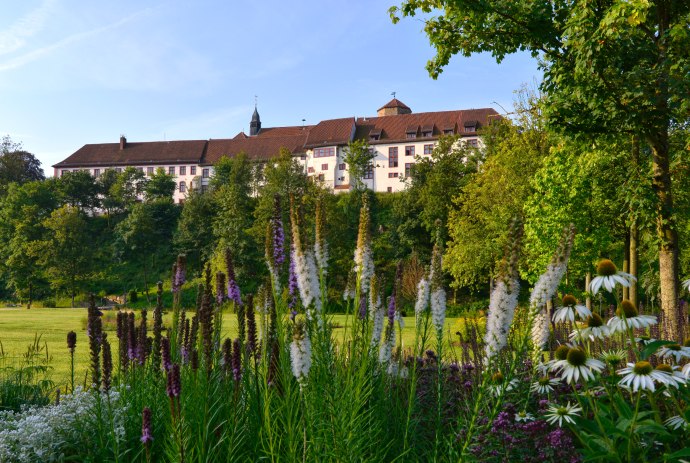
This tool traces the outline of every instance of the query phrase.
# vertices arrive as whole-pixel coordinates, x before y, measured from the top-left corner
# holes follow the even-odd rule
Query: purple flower
[[[173,364],[167,374],[167,395],[171,398],[180,396],[181,389],[180,368],[179,364]]]
[[[71,353],[74,353],[75,347],[76,349],[77,336],[75,332],[74,331],[70,331],[67,335],[67,345]]]
[[[389,300],[388,313],[387,312],[388,317],[389,325],[393,326],[394,322],[396,309],[395,292],[390,296]]]
[[[161,339],[161,355],[163,368],[166,372],[169,371],[172,365],[171,359],[170,344],[170,339],[166,337]]]
[[[295,260],[294,258],[290,260],[289,269],[288,294],[289,292],[288,304],[288,308],[295,310],[297,303],[297,295],[299,290],[298,287],[297,277],[295,269]],[[290,254],[293,255],[294,253]]]
[[[281,215],[280,199],[279,195],[276,195],[274,201],[274,215],[272,219],[273,243],[273,260],[276,270],[285,262],[284,242],[285,238]]]
[[[151,411],[149,407],[144,407],[142,414],[142,431],[141,442],[146,445],[150,444],[153,440],[151,428]]]
[[[366,319],[367,315],[367,302],[366,295],[362,294],[360,297],[359,306],[359,318],[362,320]]]
[[[236,382],[239,382],[241,378],[241,346],[240,339],[236,338],[233,342],[232,354],[232,367],[233,377]]]
[[[227,285],[227,295],[228,299],[239,305],[242,303],[241,299],[241,295],[238,285],[237,287],[236,279],[232,257],[230,249],[226,249],[225,254],[226,271]]]

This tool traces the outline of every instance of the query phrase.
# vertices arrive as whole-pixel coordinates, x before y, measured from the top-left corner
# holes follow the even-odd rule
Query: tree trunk
[[[623,267],[622,271],[629,274],[630,268],[630,230],[627,230],[626,232],[624,250],[624,254]],[[623,288],[622,295],[623,299],[630,299],[629,294],[630,296],[629,288],[624,286]]]
[[[657,198],[657,232],[659,240],[659,259],[661,302],[661,309],[664,321],[663,332],[664,339],[675,340],[681,342],[679,328],[680,323],[678,307],[678,271],[679,267],[678,254],[678,237],[674,222],[669,155],[668,132],[659,134],[652,142],[653,178],[653,188]]]
[[[637,284],[638,272],[638,235],[639,233],[636,221],[633,221],[630,231],[630,245],[629,249],[630,255],[630,266],[629,273],[636,278],[636,279],[631,282],[629,293],[630,294],[629,299],[637,308],[638,302]]]
[[[29,310],[31,309],[32,301],[32,291],[33,287],[32,282],[29,282],[29,284],[28,291],[29,289],[28,299],[27,310]]]

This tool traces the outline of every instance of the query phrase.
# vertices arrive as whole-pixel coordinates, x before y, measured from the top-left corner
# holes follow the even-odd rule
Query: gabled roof
[[[402,108],[411,111],[411,109],[405,104],[396,98],[393,98],[393,99],[377,110],[379,111],[383,109],[396,108]]]
[[[343,145],[351,142],[355,126],[355,120],[352,116],[348,118],[335,119],[322,121],[311,128],[309,135],[305,144],[305,148],[310,148],[331,145]]]
[[[421,131],[432,130],[432,137],[439,137],[445,128],[454,127],[464,127],[466,121],[478,122],[482,125],[488,125],[490,118],[497,117],[498,113],[490,107],[478,109],[405,114],[389,116],[357,118],[355,138],[369,140],[371,144],[389,143],[393,142],[404,141],[409,130],[413,127],[421,127]],[[379,140],[373,141],[369,139],[369,134],[374,130],[381,130],[382,134]]]
[[[209,139],[204,164],[213,164],[224,156],[232,157],[243,151],[251,160],[268,160],[278,155],[281,148],[286,148],[293,154],[303,153],[306,140],[312,126],[303,127],[282,127],[262,129],[258,135],[249,137],[241,133],[231,139]]]
[[[57,168],[68,167],[78,167],[86,165],[95,166],[179,163],[200,163],[203,158],[206,146],[206,140],[185,140],[181,141],[143,142],[126,142],[125,147],[121,151],[119,143],[89,144],[85,145],[66,159],[53,166]]]

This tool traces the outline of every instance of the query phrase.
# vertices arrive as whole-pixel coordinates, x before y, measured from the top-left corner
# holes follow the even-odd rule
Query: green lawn
[[[21,308],[0,308],[0,342],[5,358],[0,360],[0,367],[20,361],[28,346],[32,344],[36,336],[40,336],[40,343],[45,348],[43,355],[49,357],[52,370],[51,377],[59,388],[68,382],[70,369],[69,362],[69,351],[66,344],[67,333],[73,329],[77,334],[77,347],[75,355],[75,382],[82,384],[88,367],[88,344],[85,330],[86,318],[86,309],[36,309],[28,310]],[[403,333],[403,345],[408,348],[414,344],[414,317],[406,317]],[[331,315],[330,319],[335,328],[333,336],[336,341],[343,340],[343,331],[346,319],[346,315]],[[237,324],[235,314],[224,313],[224,337],[235,336]],[[446,322],[445,332],[453,334],[462,327],[463,318],[448,318]],[[117,354],[117,339],[114,329],[114,323],[105,323],[114,358]],[[115,312],[106,312],[105,319],[114,319]],[[169,314],[167,314],[163,322],[169,325]],[[149,311],[149,321],[151,317],[151,311]]]

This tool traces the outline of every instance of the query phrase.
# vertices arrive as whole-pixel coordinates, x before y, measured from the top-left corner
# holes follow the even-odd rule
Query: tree
[[[453,55],[490,52],[499,63],[508,54],[526,50],[539,57],[544,76],[542,87],[549,103],[545,106],[550,124],[561,130],[576,134],[623,133],[639,136],[651,149],[653,186],[657,201],[657,231],[661,288],[662,310],[668,323],[667,337],[679,340],[678,281],[679,246],[672,190],[670,135],[677,123],[686,123],[690,102],[686,97],[690,92],[690,32],[687,26],[690,19],[690,3],[682,0],[649,0],[643,1],[609,0],[594,2],[563,2],[496,0],[478,2],[466,0],[405,0],[401,7],[390,9],[393,21],[399,21],[399,14],[412,17],[419,10],[427,13],[440,8],[443,13],[426,20],[425,31],[437,54],[426,66],[432,77],[437,77]]]
[[[174,239],[175,247],[178,251],[187,255],[187,265],[190,269],[196,262],[197,268],[201,269],[200,264],[204,261],[208,261],[212,256],[216,241],[214,237],[213,225],[217,211],[217,207],[214,194],[202,193],[197,189],[190,189],[184,202]]]
[[[41,167],[40,161],[32,154],[22,149],[22,144],[13,142],[9,135],[5,135],[0,142],[0,195],[4,194],[7,190],[8,184],[14,182],[21,184],[32,181],[44,180],[45,176]]]
[[[124,206],[119,198],[114,193],[114,188],[122,174],[120,174],[113,169],[107,169],[97,178],[96,182],[101,208],[105,211],[108,222],[108,226],[110,226],[110,218],[113,213],[122,211]]]
[[[47,231],[44,222],[58,206],[58,199],[56,194],[54,181],[33,181],[22,185],[16,184],[10,185],[5,196],[0,204],[0,270],[5,277],[9,286],[17,297],[27,299],[27,308],[31,308],[33,300],[37,295],[45,294],[47,285],[40,262],[40,248],[37,244],[46,237]]]
[[[77,293],[83,286],[91,272],[93,262],[92,258],[95,250],[91,244],[91,235],[84,214],[77,207],[67,204],[55,210],[42,222],[48,232],[45,238],[37,244],[41,264],[46,270],[48,279],[53,287],[57,289],[68,288],[71,299],[71,306],[74,307],[74,300]]]
[[[145,174],[140,170],[133,167],[128,167],[119,175],[118,179],[111,188],[110,192],[113,198],[123,205],[124,208],[128,209],[139,200],[144,193],[146,187],[147,181]]]
[[[367,141],[359,139],[349,142],[345,150],[344,162],[347,166],[348,170],[351,188],[360,191],[367,188],[363,180],[366,174],[372,167],[372,163],[377,155],[371,150]]]
[[[156,200],[172,200],[176,187],[176,182],[173,176],[166,173],[162,167],[159,167],[154,174],[150,176],[144,187],[144,193],[147,201]]]
[[[88,171],[74,171],[66,172],[57,179],[58,183],[57,185],[64,203],[83,211],[96,209],[99,205],[99,188],[94,178]]]

